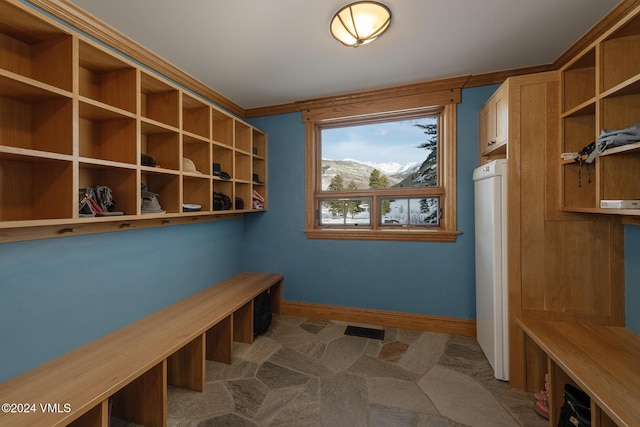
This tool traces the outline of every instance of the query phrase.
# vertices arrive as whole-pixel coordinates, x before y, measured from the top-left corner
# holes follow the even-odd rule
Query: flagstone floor
[[[505,383],[495,379],[490,366],[474,338],[386,327],[384,341],[344,335],[346,323],[276,315],[269,331],[251,345],[235,343],[234,362],[230,365],[207,361],[206,392],[200,393],[170,386],[168,394],[168,427],[184,427],[325,426],[329,427],[376,426],[402,427],[407,426],[539,427],[548,426],[548,422],[533,411],[533,398],[531,394],[512,389]],[[133,426],[113,419],[112,427]]]

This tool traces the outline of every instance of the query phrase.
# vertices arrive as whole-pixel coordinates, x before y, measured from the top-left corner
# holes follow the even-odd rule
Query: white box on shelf
[[[600,205],[601,209],[640,209],[640,200],[601,200]]]

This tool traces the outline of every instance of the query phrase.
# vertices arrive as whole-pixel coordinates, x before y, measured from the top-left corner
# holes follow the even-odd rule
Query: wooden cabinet
[[[560,71],[508,78],[499,90],[504,90],[508,120],[507,140],[503,148],[490,151],[480,157],[481,164],[496,158],[507,158],[507,271],[509,318],[510,384],[516,387],[524,388],[526,371],[523,352],[524,333],[516,324],[517,319],[537,319],[592,322],[607,325],[624,325],[623,228],[618,217],[563,212],[560,198],[561,166],[558,161],[561,152],[560,123]]]
[[[577,152],[592,142],[597,142],[600,131],[626,128],[640,122],[640,7],[633,11],[569,63],[561,70],[562,80],[562,107],[561,112],[562,134],[562,151],[568,153]],[[619,147],[608,149],[597,155],[593,164],[585,164],[586,155],[577,160],[558,160],[562,166],[562,202],[564,211],[630,215],[640,215],[640,209],[602,209],[599,203],[603,200],[640,199],[640,141]]]
[[[490,98],[480,111],[480,145],[479,149],[482,156],[496,156],[505,155],[506,145],[508,137],[508,85],[502,85]]]
[[[27,227],[59,226],[66,231],[101,223],[101,232],[110,221],[117,228],[124,220],[130,226],[133,222],[158,218],[158,224],[179,223],[180,219],[213,219],[221,214],[253,212],[266,209],[266,202],[255,210],[251,199],[254,191],[267,198],[267,137],[262,131],[231,115],[194,93],[155,73],[18,2],[1,2],[0,7],[0,198],[0,225],[6,240],[11,240],[10,231]],[[112,191],[117,211],[124,212],[123,217],[85,217],[79,214],[79,189],[107,185]],[[157,193],[164,214],[143,214],[140,188],[144,183],[151,192]],[[213,192],[222,192],[233,202],[230,210],[215,210]],[[143,165],[141,156],[146,154],[156,160],[158,167]],[[200,204],[200,212],[184,212],[183,204]],[[229,176],[214,173],[214,162]],[[186,167],[183,158],[191,159],[196,168]]]

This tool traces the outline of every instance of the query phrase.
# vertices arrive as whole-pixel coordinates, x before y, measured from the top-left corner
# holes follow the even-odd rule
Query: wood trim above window
[[[461,99],[461,88],[453,88],[451,89],[441,90],[432,92],[415,94],[385,99],[378,99],[350,104],[334,105],[323,107],[303,110],[302,114],[303,118],[303,122],[318,122],[327,120],[340,119],[361,116],[363,117],[379,115],[392,112],[408,112],[414,109],[424,109],[430,106],[440,106],[459,103]]]

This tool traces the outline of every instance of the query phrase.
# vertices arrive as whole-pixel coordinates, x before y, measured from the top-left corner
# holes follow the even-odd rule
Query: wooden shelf
[[[640,10],[636,9],[623,19],[621,24],[595,41],[585,54],[571,62],[561,70],[563,107],[562,120],[562,152],[578,152],[594,140],[597,144],[599,134],[604,129],[609,130],[622,129],[640,122]],[[621,147],[611,148],[597,155],[593,164],[580,166],[572,162],[560,161],[563,179],[562,188],[563,210],[573,212],[625,215],[638,215],[634,210],[599,209],[600,201],[608,199],[640,199],[640,177],[637,172],[640,168],[640,142]],[[580,173],[582,185],[577,186]],[[586,181],[591,173],[591,185]]]
[[[183,223],[170,218],[183,217],[196,221],[208,214],[223,219],[235,213],[252,211],[251,195],[255,185],[266,198],[267,158],[267,135],[256,128],[212,104],[198,94],[186,90],[141,64],[135,63],[106,46],[73,31],[24,4],[2,2],[0,6],[0,152],[0,173],[2,177],[0,199],[0,225],[8,239],[24,240],[33,234],[23,232],[28,227],[50,228],[60,224],[61,230],[87,229],[92,224],[96,224],[96,231],[105,231],[104,224],[122,224],[126,229],[132,222],[156,223],[148,219],[166,215],[169,219],[161,224]],[[77,189],[106,185],[112,189],[116,211],[126,213],[123,217],[79,217]],[[156,192],[165,214],[142,215],[139,183],[147,183],[149,191]],[[243,198],[244,206],[224,211],[214,211],[213,191],[222,192],[233,201]],[[213,174],[214,161],[231,176],[226,181]],[[183,212],[183,203],[194,203],[203,206],[200,212]],[[156,161],[158,167],[142,166],[141,154],[147,154]],[[184,168],[184,157],[195,163],[196,171]],[[259,174],[261,183],[252,183],[253,173]],[[69,234],[55,231],[49,237]],[[23,234],[8,232],[12,228],[19,230]]]

